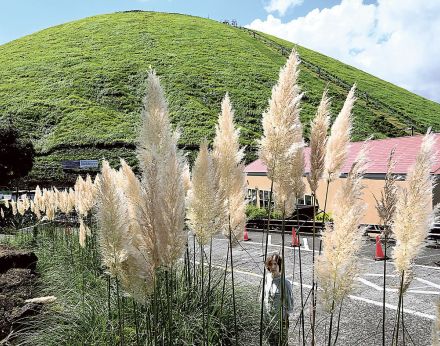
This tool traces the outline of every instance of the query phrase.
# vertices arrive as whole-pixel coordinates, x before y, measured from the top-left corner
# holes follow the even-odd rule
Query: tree
[[[0,186],[9,186],[13,181],[25,176],[29,173],[33,166],[33,163],[35,152],[32,142],[20,136],[20,134],[18,130],[10,124],[6,125],[0,125]]]

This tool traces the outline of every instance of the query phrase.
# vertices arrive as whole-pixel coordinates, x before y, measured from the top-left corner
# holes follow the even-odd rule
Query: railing
[[[384,110],[391,114],[401,121],[405,123],[408,127],[413,129],[420,133],[425,133],[426,129],[424,125],[419,124],[408,116],[389,105],[365,92],[358,89],[356,92],[357,97],[365,100],[369,104],[373,104],[378,109]],[[319,66],[301,57],[301,63],[305,65],[309,69],[317,73],[319,78],[337,85],[348,91],[352,86],[351,84],[343,80]],[[246,31],[255,38],[260,40],[278,51],[284,56],[288,57],[290,53],[291,49],[288,48],[266,37],[251,29],[240,27],[242,29]]]
[[[313,233],[313,221],[308,219],[309,220],[299,220],[299,222],[294,219],[285,220],[285,233],[287,234],[291,233],[293,226],[297,232],[304,233]],[[267,230],[267,219],[257,219],[255,220],[249,220],[246,225],[247,231],[256,231],[258,232]],[[269,227],[270,232],[275,233],[282,233],[282,225],[283,221],[278,219],[271,219]],[[318,235],[324,227],[324,222],[315,221],[315,229]]]

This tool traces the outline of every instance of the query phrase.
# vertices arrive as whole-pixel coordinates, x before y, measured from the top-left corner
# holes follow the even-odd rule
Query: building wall
[[[361,223],[370,224],[381,224],[375,207],[376,202],[375,201],[374,196],[379,199],[384,186],[384,180],[380,179],[374,179],[364,178],[363,182],[365,186],[363,198],[367,205],[366,213]],[[265,176],[261,176],[247,175],[248,188],[251,189],[265,190],[270,191],[271,181]],[[331,212],[334,206],[334,198],[336,193],[340,188],[345,178],[339,178],[329,184],[329,190],[327,204],[327,211]],[[326,189],[326,185],[325,181],[321,181],[317,193],[317,198],[320,209],[324,208]],[[305,177],[304,181],[306,185],[306,194],[310,194],[310,190]],[[397,185],[403,187],[406,185],[406,181],[397,181]],[[436,189],[435,195],[440,200],[440,189]]]

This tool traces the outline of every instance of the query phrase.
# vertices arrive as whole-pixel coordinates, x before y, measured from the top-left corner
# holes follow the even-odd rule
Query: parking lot
[[[359,273],[355,280],[355,288],[344,302],[340,326],[339,345],[372,345],[381,344],[382,318],[383,270],[384,262],[374,260],[375,243],[365,236],[359,258]],[[422,345],[431,345],[431,334],[432,324],[435,318],[435,303],[440,297],[440,250],[432,248],[424,247],[414,265],[414,277],[404,297],[404,323],[407,330],[406,337],[407,344]],[[286,264],[286,276],[292,282],[294,289],[295,312],[291,318],[290,338],[293,342],[298,336],[298,324],[296,324],[300,310],[300,294],[299,251],[301,251],[301,259],[303,283],[303,299],[305,300],[310,291],[312,279],[311,272],[312,260],[311,237],[305,237],[302,241],[301,249],[286,246],[285,250]],[[235,247],[233,252],[234,264],[234,272],[238,280],[249,285],[259,287],[262,281],[263,273],[263,258],[262,233],[256,232],[249,232],[250,241],[241,243]],[[386,320],[387,338],[391,340],[398,300],[398,289],[399,281],[394,269],[393,263],[391,259],[387,263],[386,307]],[[213,242],[213,263],[220,268],[224,268],[228,240],[219,235]],[[328,321],[326,313],[318,305],[317,325],[319,337],[318,344],[324,344],[325,331],[328,330]],[[280,252],[281,248],[281,235],[272,233],[270,237],[269,253]],[[290,234],[285,236],[286,245],[290,244],[291,238]],[[255,300],[258,301],[259,290],[255,290]],[[319,245],[319,240],[316,244],[316,250]],[[393,252],[391,246],[388,253]],[[306,334],[308,324],[306,320]]]

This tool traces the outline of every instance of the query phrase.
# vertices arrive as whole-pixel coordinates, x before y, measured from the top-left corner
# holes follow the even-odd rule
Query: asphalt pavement
[[[355,286],[350,294],[343,302],[338,339],[338,345],[382,345],[382,313],[383,271],[384,261],[374,261],[375,243],[365,236],[359,256],[359,273],[355,280]],[[406,345],[431,345],[432,325],[435,319],[435,304],[440,298],[440,257],[440,250],[424,246],[416,260],[414,268],[414,277],[404,296],[404,317]],[[290,247],[291,234],[285,236],[285,249],[286,277],[292,282],[295,307],[290,323],[289,337],[292,345],[298,344],[299,323],[297,323],[301,308],[299,253],[301,250],[301,273],[303,285],[303,300],[305,301],[310,291],[312,280],[312,240],[309,236],[302,238],[300,249]],[[233,248],[234,270],[235,276],[241,283],[261,288],[263,273],[263,259],[264,247],[262,243],[262,232],[249,232],[249,242],[242,242]],[[399,279],[395,272],[393,263],[390,259],[387,263],[386,292],[386,320],[387,344],[391,344],[391,339],[398,302],[398,293]],[[217,236],[213,242],[213,264],[219,268],[224,268],[228,244],[228,240],[222,236]],[[328,315],[318,300],[317,325],[318,345],[326,345],[325,336],[328,332]],[[271,234],[267,253],[281,253],[281,234]],[[310,332],[308,317],[310,315],[309,304],[305,304],[306,316],[305,326],[306,334]],[[255,289],[255,302],[258,302],[260,289]],[[319,250],[319,239],[315,243],[316,255]],[[392,253],[392,245],[387,252]],[[205,252],[210,250],[206,247]]]

